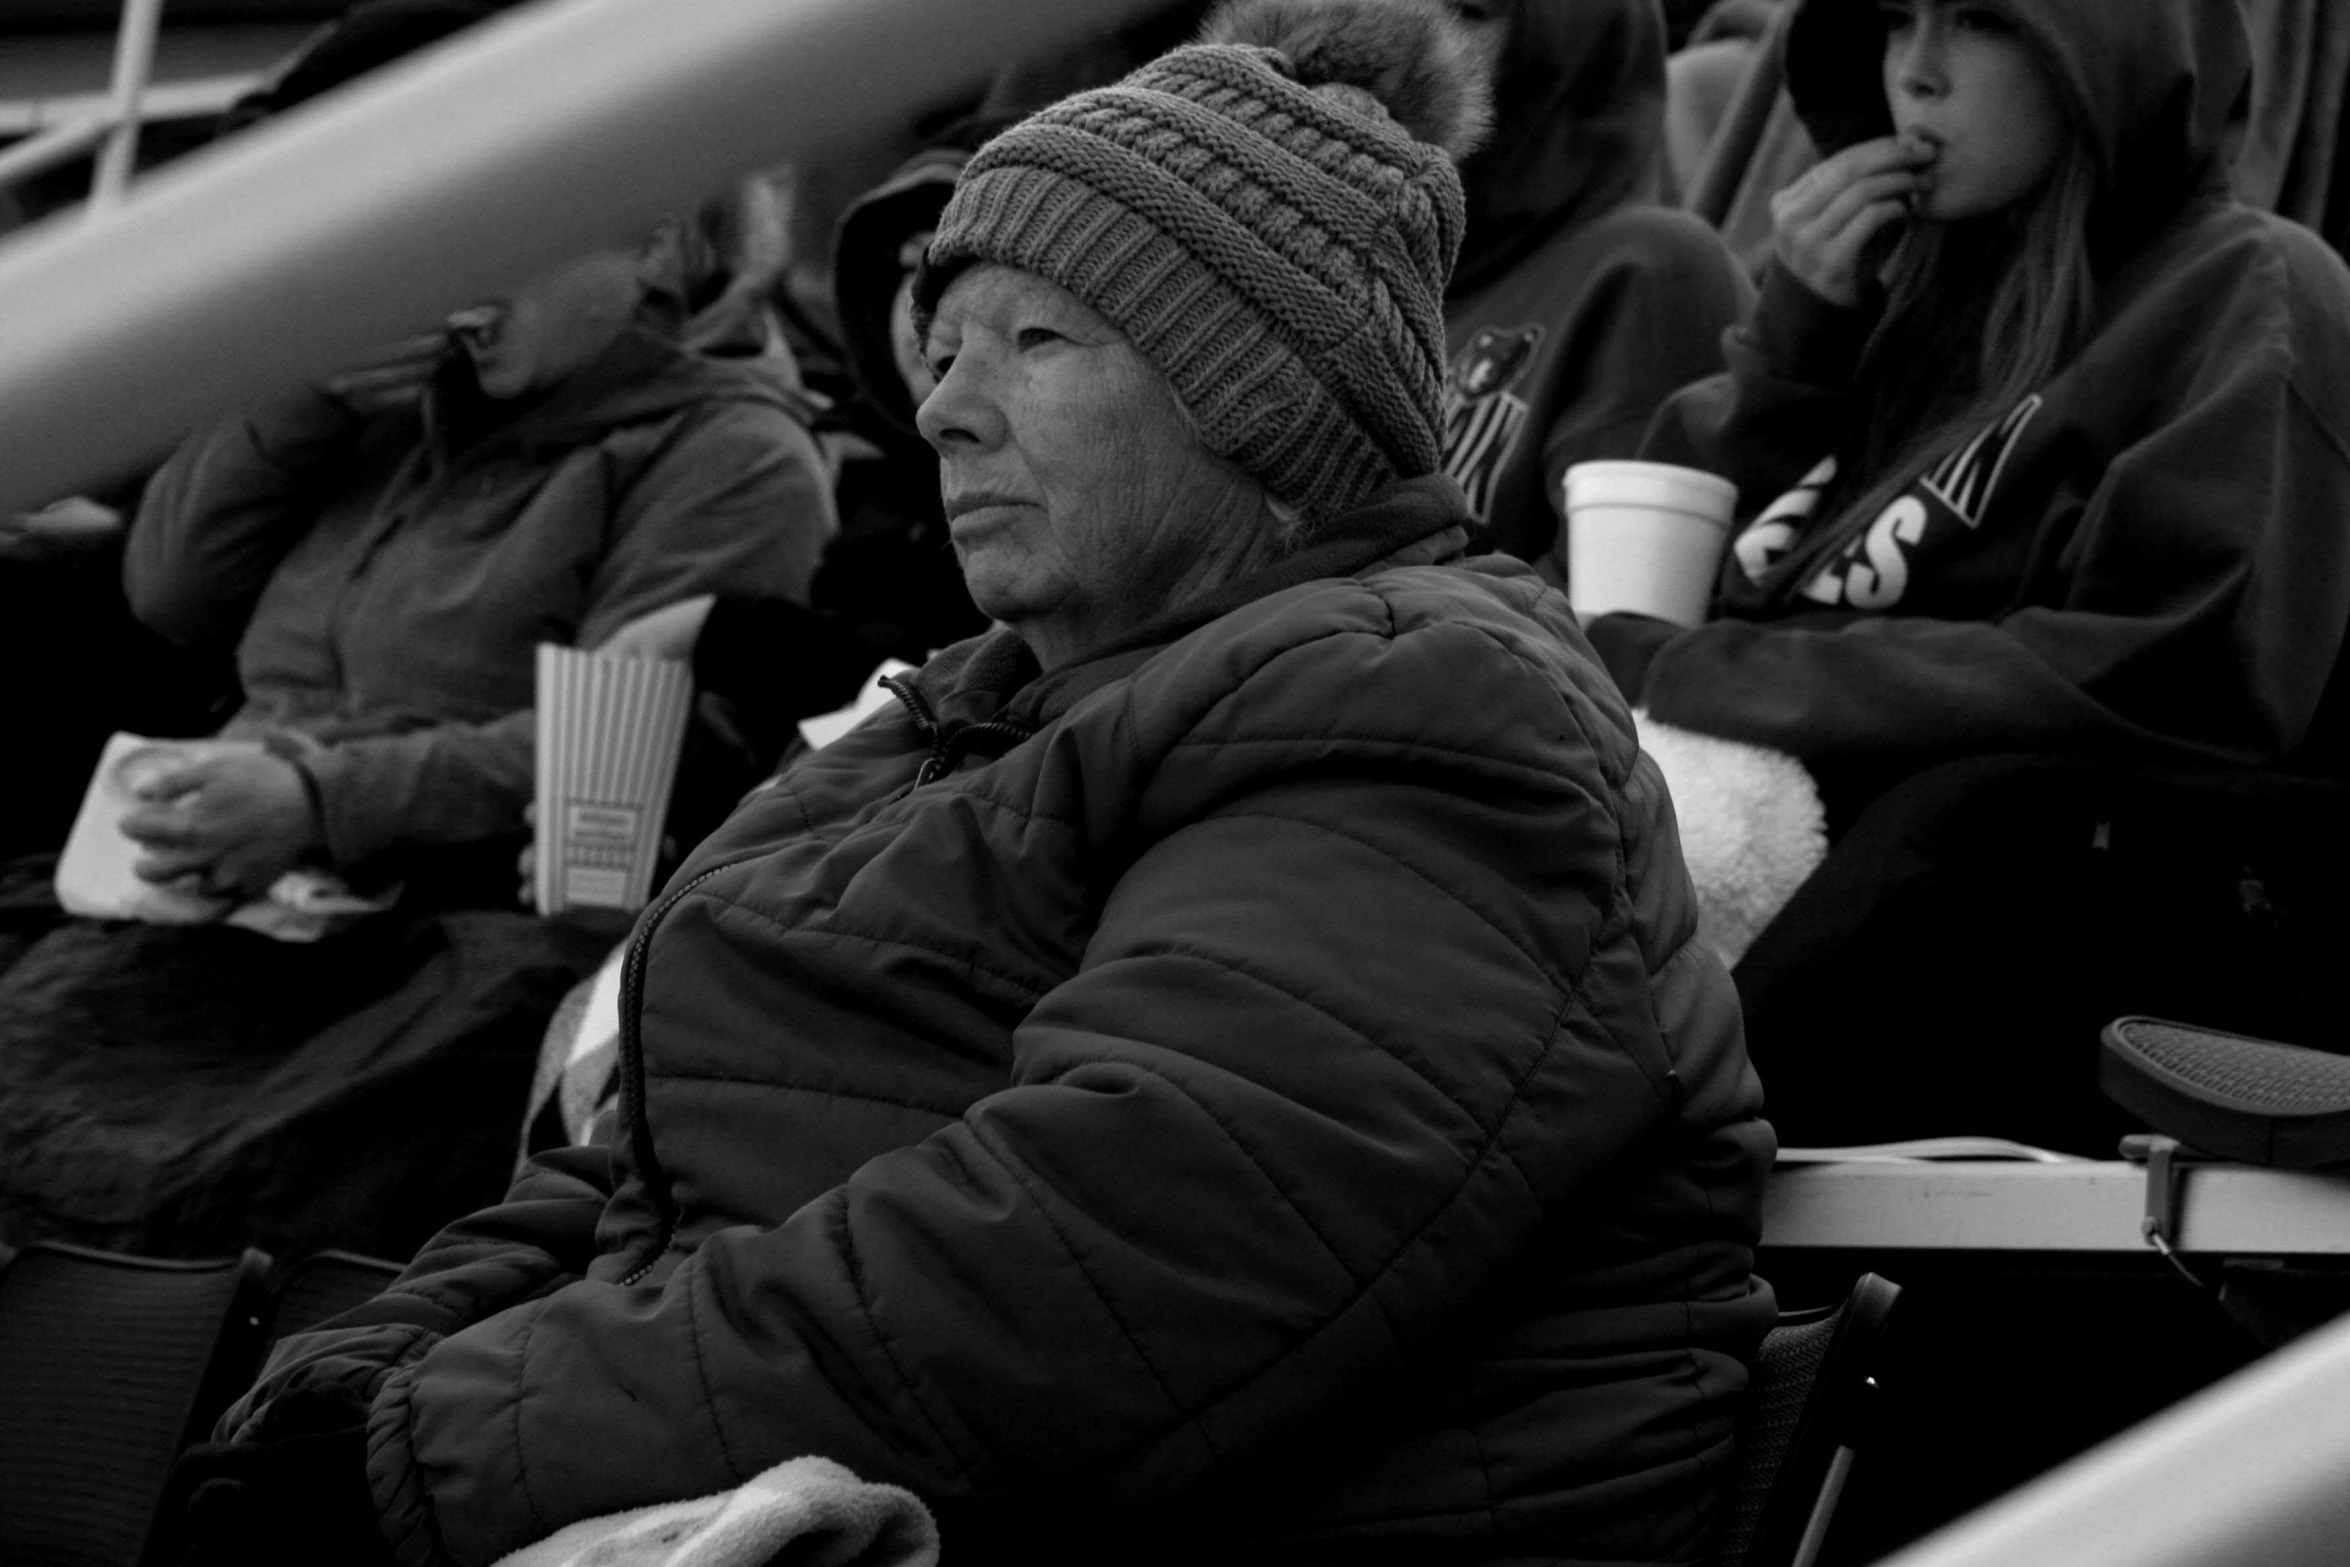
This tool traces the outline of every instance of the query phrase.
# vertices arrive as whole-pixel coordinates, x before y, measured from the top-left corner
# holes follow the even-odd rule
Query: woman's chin
[[[967,559],[963,564],[964,582],[974,607],[991,620],[1000,624],[1010,624],[1028,618],[1028,604],[1018,582],[985,570],[986,563]]]

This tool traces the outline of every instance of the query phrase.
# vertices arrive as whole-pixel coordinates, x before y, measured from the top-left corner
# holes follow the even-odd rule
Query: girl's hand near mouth
[[[372,414],[418,403],[433,373],[450,348],[446,332],[435,331],[396,341],[360,362],[326,378],[323,389],[358,413]]]
[[[1826,159],[1772,198],[1774,252],[1777,262],[1814,293],[1844,308],[1858,307],[1874,282],[1876,267],[1919,193],[1927,188],[1938,149],[1929,139],[1911,133],[1858,143]]]

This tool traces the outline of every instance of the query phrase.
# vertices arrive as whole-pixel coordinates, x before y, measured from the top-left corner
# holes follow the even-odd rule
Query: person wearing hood
[[[1658,416],[1643,455],[1713,470],[1738,483],[1741,512],[1707,625],[1688,630],[1633,616],[1603,616],[1589,630],[1623,689],[1663,722],[1793,753],[1822,776],[1834,814],[1851,821],[1888,782],[2006,753],[2119,765],[2343,777],[2342,649],[2350,596],[2350,269],[2311,232],[2232,199],[2225,172],[2250,85],[2247,33],[2233,0],[1807,0],[1792,25],[1786,69],[1792,98],[1827,157],[1776,199],[1776,252],[1754,319],[1732,337],[1730,371],[1678,395]],[[1773,954],[1767,932],[1740,979],[1778,1113],[1818,1140],[1987,1128],[1944,1121],[1974,1108],[2010,1128],[2027,1096],[1954,1098],[1929,1074],[1910,1095],[1839,1095],[1856,1066],[1829,1038],[1884,1031],[1878,988]],[[1974,975],[1982,971],[1948,935],[1908,943]],[[1820,1016],[1828,994],[1845,997],[1846,1028]],[[1877,1117],[1867,1126],[1829,1113],[1837,1101]],[[1784,1028],[1777,997],[1809,997]],[[1916,831],[1876,862],[1917,854]]]
[[[1539,563],[1561,581],[1562,475],[1576,461],[1634,456],[1655,409],[1670,393],[1722,369],[1721,335],[1742,317],[1752,292],[1719,237],[1699,219],[1656,204],[1665,113],[1665,20],[1656,0],[1445,0],[1475,25],[1494,64],[1495,135],[1462,169],[1470,223],[1445,307],[1449,362],[1445,401],[1446,469],[1467,492],[1481,545]]]
[[[15,905],[11,883],[47,883],[46,857],[61,847],[108,734],[125,729],[148,735],[198,734],[217,723],[234,692],[227,659],[192,657],[156,636],[133,616],[123,598],[120,564],[124,534],[154,460],[151,456],[93,495],[68,496],[21,516],[0,515],[0,661],[13,668],[53,658],[72,662],[76,677],[71,682],[16,682],[0,720],[12,738],[12,763],[0,776],[0,907]],[[485,20],[496,8],[476,0],[361,0],[303,44],[216,119],[209,134],[222,137],[310,100]],[[0,931],[0,968],[4,966],[22,930]],[[12,191],[0,190],[0,234],[9,230]],[[67,199],[78,201],[88,185],[87,170]],[[189,121],[180,134],[192,140],[199,128]]]
[[[841,464],[834,496],[840,520],[804,599],[731,591],[686,599],[622,626],[601,645],[607,653],[691,661],[703,720],[690,741],[706,759],[722,734],[731,765],[684,769],[679,788],[711,797],[688,802],[684,815],[713,826],[744,788],[769,774],[795,741],[798,721],[842,707],[885,659],[917,664],[933,652],[984,629],[988,619],[974,607],[951,545],[937,487],[935,457],[915,429],[915,408],[931,384],[914,334],[911,295],[914,272],[969,151],[942,145],[919,154],[843,214],[835,247],[835,285],[843,345],[857,395],[831,419],[857,440]]]
[[[1750,1360],[1774,1314],[1750,1266],[1772,1146],[1724,969],[1701,940],[1662,781],[1560,595],[1512,558],[1469,554],[1462,493],[1441,471],[1442,287],[1464,225],[1451,151],[1474,132],[1477,72],[1443,14],[1414,0],[1277,0],[1237,7],[1213,37],[1031,115],[966,164],[913,287],[933,388],[918,410],[973,599],[1002,626],[934,656],[879,712],[745,801],[639,921],[622,983],[622,1127],[610,1144],[540,1154],[502,1205],[444,1230],[381,1298],[287,1343],[182,1476],[215,1559],[265,1563],[289,1505],[323,1510],[306,1559],[478,1565],[599,1514],[720,1492],[799,1454],[911,1491],[936,1510],[950,1563],[1701,1561]]]
[[[832,494],[839,521],[804,595],[762,594],[751,585],[692,595],[627,622],[597,645],[608,655],[673,659],[693,666],[696,699],[666,826],[680,848],[690,848],[798,747],[800,721],[844,707],[886,660],[912,664],[985,628],[988,619],[973,606],[949,540],[935,478],[935,459],[914,428],[914,407],[929,384],[913,334],[909,297],[913,273],[968,150],[948,145],[924,150],[844,213],[834,253],[838,314],[855,395],[824,413],[819,426],[845,436]]]
[[[581,959],[538,920],[506,911],[533,778],[535,644],[591,645],[645,610],[728,583],[804,596],[834,512],[804,407],[756,370],[682,350],[683,250],[667,230],[645,246],[583,256],[361,366],[254,406],[190,438],[149,482],[126,548],[124,579],[134,613],[180,647],[234,652],[244,700],[216,738],[251,744],[184,754],[146,776],[123,829],[144,851],[135,871],[216,921],[192,926],[64,920],[0,975],[0,1235],[17,1244],[47,1234],[164,1255],[239,1245],[397,1247],[439,1224],[505,1162],[535,1036]],[[297,869],[322,871],[397,905],[310,945],[273,941],[217,922]]]
[[[608,653],[691,661],[705,724],[688,741],[705,758],[721,733],[731,766],[685,769],[679,785],[703,796],[688,814],[701,819],[727,784],[746,785],[769,772],[797,743],[799,721],[843,707],[885,659],[912,663],[983,629],[949,540],[931,453],[915,426],[915,409],[931,387],[915,328],[911,297],[915,272],[960,170],[975,147],[1048,102],[1113,80],[1162,49],[1173,30],[1195,31],[1203,17],[1195,0],[1178,1],[1145,21],[1062,52],[1018,62],[995,77],[982,101],[842,214],[832,251],[833,303],[853,396],[827,421],[852,438],[835,493],[842,524],[818,571],[808,604],[733,592],[680,603],[623,628],[603,645]]]

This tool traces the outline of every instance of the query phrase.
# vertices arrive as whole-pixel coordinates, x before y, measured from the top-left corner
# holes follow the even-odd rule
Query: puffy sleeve
[[[385,1385],[371,1424],[377,1495],[409,1561],[486,1561],[583,1515],[726,1488],[787,1455],[818,1452],[969,1519],[1040,1500],[1072,1517],[1129,1516],[1238,1477],[1359,1408],[1497,1293],[1551,1220],[1592,1199],[1608,1170],[1670,1118],[1676,1097],[1641,954],[1629,939],[1621,790],[1636,761],[1627,720],[1587,661],[1576,688],[1482,627],[1438,624],[1396,633],[1390,607],[1362,589],[1357,626],[1264,650],[1231,680],[1204,680],[1197,661],[1237,657],[1228,645],[1162,657],[1116,726],[1120,753],[1156,758],[1077,972],[1042,997],[1016,1029],[1013,1083],[921,1141],[877,1158],[776,1226],[728,1228],[707,1240],[657,1285],[578,1284],[443,1341]],[[1153,696],[1206,685],[1226,694],[1193,704]]]
[[[597,568],[576,641],[590,647],[638,615],[696,594],[735,590],[803,599],[819,557],[836,524],[826,472],[811,435],[784,411],[762,403],[735,403],[697,417],[613,497],[608,552]],[[519,832],[532,785],[533,713],[526,708],[485,723],[454,722],[330,744],[299,758],[318,797],[330,858],[339,867],[355,867],[397,848],[465,844]]]
[[[439,1232],[382,1295],[306,1332],[289,1336],[276,1346],[256,1383],[216,1423],[219,1440],[236,1440],[247,1433],[268,1401],[298,1389],[340,1385],[370,1399],[394,1369],[413,1361],[448,1334],[581,1276],[595,1255],[595,1233],[611,1186],[610,1158],[602,1148],[554,1149],[531,1161],[501,1204],[471,1216]]]

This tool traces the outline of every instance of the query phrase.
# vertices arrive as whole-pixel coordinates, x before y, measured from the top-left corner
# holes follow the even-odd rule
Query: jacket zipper
[[[882,683],[907,709],[930,744],[930,752],[918,770],[910,789],[923,787],[950,772],[960,754],[969,750],[968,741],[978,736],[999,735],[1016,744],[1031,738],[1036,732],[1035,727],[1012,720],[998,719],[965,726],[951,735],[945,734],[917,690],[899,677],[887,677]]]
[[[890,675],[881,682],[906,708],[929,745],[929,752],[908,789],[918,788],[934,780],[943,770],[945,739],[933,713],[915,688],[900,677]]]
[[[981,736],[999,735],[1016,744],[1032,737],[1036,730],[1032,727],[1008,720],[992,720],[966,726],[938,743],[917,774],[915,788],[933,782],[945,775],[970,748],[969,741]]]
[[[644,1056],[641,1033],[644,974],[651,940],[660,923],[681,899],[713,877],[758,856],[748,855],[711,867],[665,896],[639,926],[623,964],[620,1005],[622,1029],[620,1046],[626,1069],[624,1083],[631,1133],[643,1179],[652,1191],[652,1177],[658,1169],[647,1110]],[[618,1282],[624,1286],[636,1284],[649,1274],[674,1241],[679,1219],[663,1185],[657,1204],[662,1214],[658,1242],[646,1261]]]

